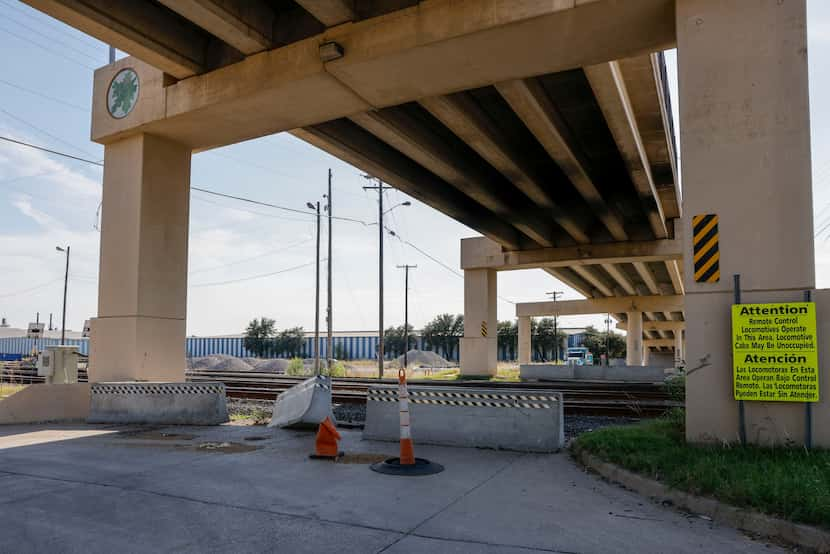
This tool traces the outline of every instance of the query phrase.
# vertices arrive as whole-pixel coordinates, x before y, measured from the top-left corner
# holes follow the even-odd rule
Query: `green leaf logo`
[[[127,68],[122,70],[113,78],[108,91],[107,102],[108,110],[111,116],[117,119],[121,119],[129,114],[137,103],[139,90],[139,81],[138,76],[133,69]]]

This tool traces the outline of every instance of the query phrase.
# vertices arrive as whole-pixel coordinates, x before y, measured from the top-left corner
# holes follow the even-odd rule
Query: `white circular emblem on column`
[[[134,70],[130,68],[125,68],[118,72],[110,83],[107,95],[107,106],[109,114],[116,119],[120,119],[126,117],[132,110],[137,103],[139,92],[139,80],[138,76]]]

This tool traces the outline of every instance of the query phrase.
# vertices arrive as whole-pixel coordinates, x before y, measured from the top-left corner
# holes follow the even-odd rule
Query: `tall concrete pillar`
[[[683,346],[683,330],[674,330],[674,351],[675,367],[680,367],[683,363],[684,359]]]
[[[644,366],[648,366],[650,362],[650,347],[644,345],[643,347],[642,364]]]
[[[91,321],[90,381],[185,381],[185,335],[190,169],[191,151],[187,147],[155,136],[139,134],[105,146],[100,259],[98,317]]]
[[[695,442],[737,441],[739,434],[739,407],[733,396],[730,308],[733,298],[733,274],[740,274],[744,302],[795,301],[815,285],[805,0],[678,0],[676,5],[679,78],[680,140],[683,165],[683,217],[687,381],[687,440]],[[772,443],[802,439],[804,426],[803,404],[746,402],[746,435],[751,442]],[[692,217],[701,214],[719,215],[719,282],[696,282],[693,264]]]
[[[518,358],[519,364],[527,364],[531,362],[532,357],[531,318],[528,316],[518,317]]]
[[[627,312],[626,360],[626,365],[631,366],[639,366],[643,365],[643,345],[642,338],[643,332],[642,328],[643,324],[643,316],[642,312]]]
[[[489,269],[464,270],[464,336],[461,340],[461,350],[460,371],[463,376],[494,376],[497,370],[497,271]]]

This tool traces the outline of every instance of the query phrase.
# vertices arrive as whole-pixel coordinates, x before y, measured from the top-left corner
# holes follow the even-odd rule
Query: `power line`
[[[71,38],[81,44],[93,49],[98,47],[101,42],[73,28],[62,23],[59,23],[42,13],[27,6],[28,10],[18,8],[17,5],[2,1],[0,3],[10,8],[27,17],[40,25],[60,33],[67,38]],[[90,39],[85,41],[84,37]],[[97,45],[89,41],[94,41]],[[52,22],[56,24],[49,24]]]
[[[89,113],[89,109],[81,106],[34,90],[0,78],[0,83],[27,93],[41,97],[64,105],[70,107]]]
[[[272,276],[296,270],[314,265],[317,262],[313,261],[304,264],[272,272],[238,279],[217,282],[189,285],[193,288],[216,286],[236,283],[258,279]]]
[[[302,210],[228,194],[197,187],[191,187],[191,189],[208,194],[252,204],[309,216],[315,216],[315,214]],[[75,156],[6,137],[0,135],[0,139],[20,145],[40,150],[57,155],[103,167],[103,163]],[[462,274],[409,241],[404,239],[390,227],[383,227],[401,241],[432,261],[457,276],[463,278]],[[346,217],[332,216],[332,219],[357,223],[368,226],[373,224],[365,221]],[[208,286],[231,283],[236,281],[227,282],[202,284],[192,286]],[[253,279],[268,276],[273,274],[265,274],[244,279],[243,280]],[[516,303],[500,296],[500,299],[511,304]],[[298,269],[304,265],[286,270]]]
[[[56,55],[92,71],[96,69],[91,66],[69,57],[58,51],[53,50],[29,39],[28,37],[22,36],[10,30],[0,27],[0,30],[19,39],[36,46],[52,54]]]
[[[7,110],[0,108],[0,112],[13,119],[33,129],[38,132],[51,138],[61,143],[87,155],[93,155],[81,148],[76,146],[61,138],[56,136],[26,120],[8,112]]]
[[[56,36],[48,36],[38,30],[33,28],[26,24],[11,18],[7,18],[7,21],[10,21],[16,24],[30,32],[51,41],[57,41],[64,48],[68,48],[81,55],[86,57],[94,62],[99,59],[88,52],[85,52],[61,40]]]
[[[0,140],[2,140],[49,153],[60,156],[83,162],[98,166],[103,167],[103,163],[76,156],[29,143],[4,136],[0,136]]]
[[[18,295],[23,294],[44,288],[52,285],[65,279],[62,276],[52,281],[33,287],[26,289],[0,295],[0,298],[4,298]]]
[[[238,264],[256,260],[278,253],[282,252],[301,245],[311,242],[311,237],[302,241],[290,244],[281,248],[266,252],[260,255],[238,260],[232,261],[225,264],[195,270],[188,273],[192,274],[201,273],[227,267]]]

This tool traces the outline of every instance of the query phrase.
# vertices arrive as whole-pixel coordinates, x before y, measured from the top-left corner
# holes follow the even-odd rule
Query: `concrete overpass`
[[[94,323],[90,374],[97,380],[182,379],[189,173],[191,153],[285,130],[371,173],[476,230],[485,238],[463,243],[466,325],[462,351],[464,373],[489,373],[495,369],[497,271],[539,266],[594,299],[685,295],[682,307],[643,309],[645,323],[687,320],[687,358],[695,371],[688,384],[688,435],[691,440],[732,440],[738,416],[731,394],[729,333],[726,324],[732,284],[718,275],[744,274],[745,298],[779,300],[814,286],[812,214],[804,0],[515,0],[351,0],[138,0],[116,3],[99,0],[24,0],[31,5],[133,55],[96,71],[93,98],[92,139],[105,145],[99,317]],[[684,195],[681,214],[674,143],[661,50],[678,47]],[[691,217],[702,214],[719,214],[719,248],[709,262],[711,280],[695,281]],[[786,437],[800,427],[790,406],[754,403],[746,415],[761,433],[769,420],[787,422]],[[133,108],[111,112],[110,85],[126,68],[134,71],[141,85]],[[643,328],[644,338],[662,347],[678,328]],[[620,317],[633,332],[639,324]]]

